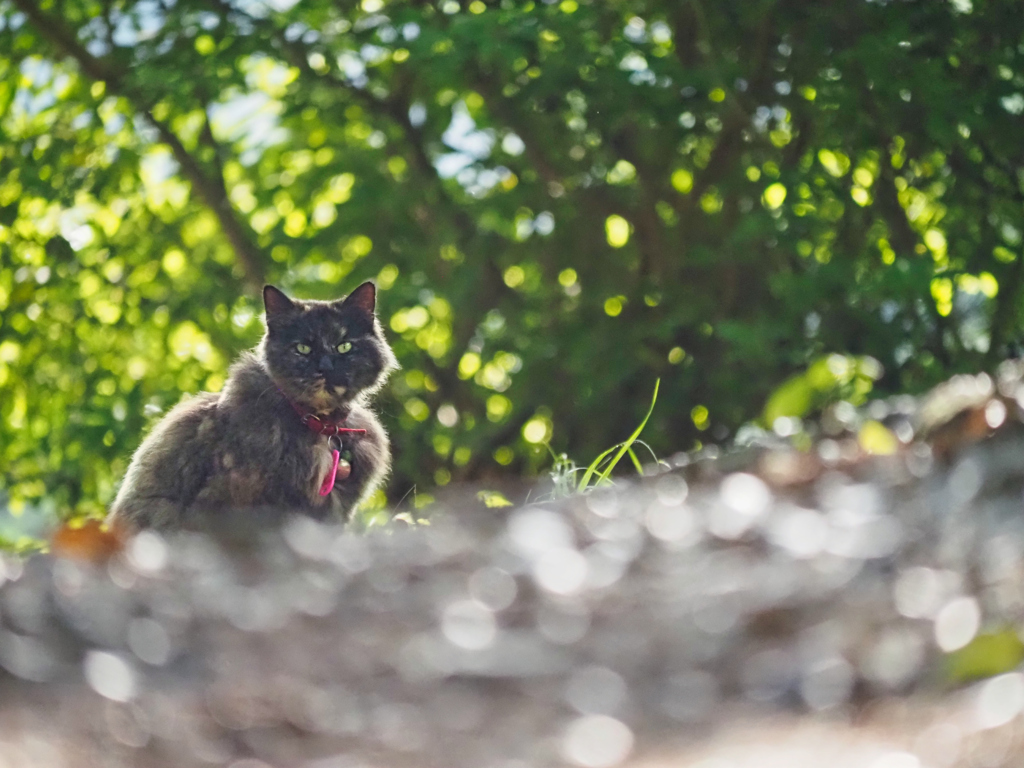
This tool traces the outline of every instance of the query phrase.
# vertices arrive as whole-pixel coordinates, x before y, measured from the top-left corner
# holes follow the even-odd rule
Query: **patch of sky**
[[[1000,101],[1004,109],[1011,114],[1018,115],[1024,113],[1024,96],[1019,93],[1015,93],[1009,96],[1002,97]]]
[[[270,5],[262,0],[229,0],[228,4],[242,13],[240,18],[247,16],[259,19],[266,18],[272,9]],[[291,3],[289,7],[295,4]]]
[[[242,11],[239,15],[243,17],[248,16],[255,18],[265,18],[270,8],[263,0],[226,0],[225,5],[235,10]]]
[[[131,48],[138,40],[138,34],[131,16],[125,15],[119,15],[115,26],[110,38],[116,46],[124,48]]]
[[[484,169],[477,174],[476,181],[479,186],[485,190],[492,188],[498,183],[500,178],[497,170],[491,169]]]
[[[543,236],[551,234],[555,227],[555,220],[553,214],[547,211],[541,211],[534,220],[533,225],[534,231]]]
[[[107,30],[105,19],[97,17],[92,19],[80,28],[78,34],[79,39],[91,54],[98,57],[106,55],[110,52],[110,47],[105,39]]]
[[[364,44],[360,50],[360,57],[371,66],[378,64],[387,59],[388,55],[388,50],[380,46],[369,44]]]
[[[465,168],[457,174],[456,179],[466,190],[468,194],[478,198],[483,197],[496,186],[511,177],[512,173],[507,167],[500,166],[496,168],[478,170],[472,167]]]
[[[300,22],[295,22],[286,27],[284,34],[285,38],[290,42],[294,42],[300,39],[309,29],[308,25]]]
[[[402,36],[407,41],[415,40],[420,35],[420,26],[414,22],[410,22],[402,25]]]
[[[958,290],[955,297],[958,312],[962,317],[958,331],[962,343],[966,348],[971,349],[983,354],[988,352],[991,342],[989,331],[989,320],[987,314],[984,310],[985,298],[981,293],[970,295]]]
[[[901,366],[907,362],[914,355],[914,347],[908,342],[904,342],[896,347],[894,351],[894,358],[897,364]]]
[[[337,56],[337,64],[339,69],[343,72],[345,77],[354,87],[361,88],[365,87],[368,81],[365,62],[355,53],[351,51],[345,51]]]
[[[140,163],[140,177],[147,188],[156,188],[176,175],[179,171],[180,167],[169,151],[161,146],[152,149],[141,156]]]
[[[500,146],[504,152],[512,156],[520,156],[525,150],[525,145],[522,139],[515,133],[509,132],[504,137]]]
[[[87,224],[88,212],[79,205],[65,211],[61,214],[59,222],[59,229],[62,237],[68,242],[72,249],[77,251],[93,242],[95,234],[91,227]]]
[[[378,39],[385,44],[391,44],[398,38],[398,31],[392,25],[383,25],[377,32]]]
[[[772,109],[764,105],[762,105],[757,107],[753,119],[753,124],[756,130],[760,132],[764,132],[772,115]]]
[[[666,23],[659,21],[651,25],[650,34],[651,38],[655,43],[662,44],[668,43],[672,37],[672,33],[670,28]]]
[[[620,62],[619,68],[626,71],[638,72],[643,71],[648,69],[648,64],[646,58],[638,52],[631,52],[625,55]]]
[[[260,17],[250,14],[236,14],[234,21],[235,32],[240,36],[252,36],[255,32],[255,20]]]
[[[49,83],[53,77],[53,64],[49,61],[37,56],[33,56],[23,60],[20,67],[23,82],[37,89],[42,87]]]
[[[624,28],[624,34],[626,38],[635,43],[643,42],[647,39],[646,23],[643,19],[633,16],[627,23]]]
[[[215,13],[203,11],[199,13],[197,18],[200,25],[203,29],[208,31],[216,28],[220,24],[220,19]]]
[[[31,57],[23,60],[20,66],[20,70],[22,77],[22,87],[19,87],[10,108],[13,115],[19,115],[34,116],[53,106],[56,102],[54,79],[54,71],[52,63],[38,57]]]
[[[283,12],[287,11],[294,7],[297,4],[298,0],[266,0],[265,5],[274,11]]]
[[[505,329],[506,321],[500,311],[496,309],[491,309],[486,315],[480,326],[486,335],[492,337],[499,335]]]
[[[104,131],[108,136],[112,136],[120,132],[123,128],[126,122],[125,116],[119,112],[115,112],[105,119],[103,125]]]
[[[425,105],[420,102],[414,102],[409,109],[409,121],[413,127],[420,127],[425,123],[427,116],[427,111]]]
[[[646,58],[638,52],[632,52],[625,55],[618,65],[620,69],[631,73],[629,77],[630,82],[635,85],[648,84],[654,84],[658,80],[654,73],[650,71]]]
[[[387,16],[382,14],[372,14],[357,20],[353,26],[354,31],[359,32],[369,30],[384,24],[390,23],[391,19]]]
[[[452,106],[452,120],[442,136],[443,144],[456,151],[440,156],[435,162],[435,166],[442,178],[449,178],[457,174],[475,161],[483,160],[490,156],[495,141],[494,130],[478,130],[464,102],[460,100]]]
[[[140,138],[143,143],[150,144],[156,144],[159,140],[159,131],[148,120],[136,115],[133,119],[133,126],[135,134]]]
[[[92,113],[87,111],[82,111],[74,117],[71,123],[71,128],[76,131],[82,130],[90,125],[92,121]]]
[[[234,96],[223,102],[210,104],[209,111],[212,128],[218,139],[240,143],[242,163],[247,166],[253,164],[267,147],[283,142],[288,138],[288,131],[279,125],[280,103],[259,91]]]
[[[163,37],[157,45],[154,51],[156,56],[163,56],[170,52],[174,45],[176,37],[168,35]],[[242,23],[240,22],[237,29],[241,30]],[[251,30],[249,33],[240,32],[240,34],[251,34]]]
[[[460,185],[466,188],[475,182],[477,175],[477,170],[468,166],[473,161],[465,156],[458,156],[458,160],[451,160],[452,155],[446,155],[434,163],[438,170],[439,174],[444,178],[454,176]],[[450,168],[455,168],[457,162],[462,164],[460,168],[457,172],[450,172]],[[450,166],[445,163],[450,162]]]
[[[159,4],[153,0],[140,0],[134,7],[130,14],[118,14],[114,16],[115,26],[111,38],[115,45],[122,47],[132,47],[140,42],[153,38],[165,24],[165,17]]]

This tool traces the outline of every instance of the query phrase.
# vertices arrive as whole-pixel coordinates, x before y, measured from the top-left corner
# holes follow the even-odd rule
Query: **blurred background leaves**
[[[222,387],[229,362],[262,333],[257,288],[269,280],[302,297],[332,298],[370,277],[381,287],[379,309],[403,366],[380,405],[397,447],[389,498],[458,480],[540,471],[553,451],[586,458],[625,438],[643,416],[654,379],[661,378],[660,402],[643,435],[659,455],[730,437],[746,421],[806,416],[829,398],[863,399],[868,390],[918,392],[957,371],[982,369],[1018,351],[1021,335],[1024,17],[1012,2],[740,2],[563,0],[559,2],[370,0],[0,0],[0,493],[11,511],[35,520],[102,512],[147,426],[186,392]]]

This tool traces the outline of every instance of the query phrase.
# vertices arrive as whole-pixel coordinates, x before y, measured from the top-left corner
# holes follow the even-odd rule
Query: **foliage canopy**
[[[1016,350],[1021,337],[1022,170],[1018,140],[1024,111],[1024,17],[1012,2],[704,2],[673,0],[524,2],[352,0],[0,0],[0,481],[13,509],[100,511],[150,419],[186,392],[220,387],[232,356],[260,336],[257,288],[267,279],[308,298],[337,296],[367,277],[378,280],[383,317],[404,367],[383,406],[399,448],[392,492],[508,470],[535,471],[549,454],[539,444],[587,457],[624,438],[643,414],[653,380],[662,378],[660,402],[644,435],[660,454],[727,435],[757,414],[776,385],[830,353],[872,356],[885,370],[875,388],[917,391],[958,370],[984,367]]]

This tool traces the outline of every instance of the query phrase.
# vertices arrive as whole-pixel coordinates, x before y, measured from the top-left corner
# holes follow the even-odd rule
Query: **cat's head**
[[[274,286],[266,286],[263,293],[266,312],[267,332],[262,343],[263,356],[275,384],[293,401],[319,413],[326,413],[346,406],[353,401],[380,388],[397,363],[375,315],[376,288],[372,282],[365,282],[346,297],[335,301],[311,301],[291,299]]]

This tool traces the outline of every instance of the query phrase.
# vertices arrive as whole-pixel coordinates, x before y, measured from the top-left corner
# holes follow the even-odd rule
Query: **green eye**
[[[300,354],[304,355],[308,355],[311,351],[311,347],[307,345],[302,343],[298,343],[295,347],[296,351]]]
[[[341,342],[337,347],[337,351],[340,353],[346,353],[352,349],[352,344],[349,342]]]

